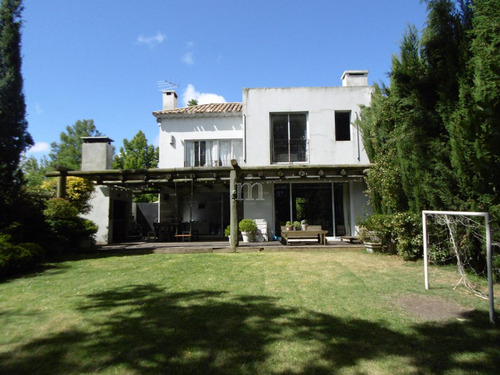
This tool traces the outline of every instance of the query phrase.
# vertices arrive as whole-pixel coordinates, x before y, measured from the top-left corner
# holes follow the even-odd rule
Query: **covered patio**
[[[128,255],[153,254],[179,254],[202,253],[224,253],[269,252],[298,252],[309,251],[327,252],[345,250],[353,250],[364,249],[364,245],[360,243],[348,243],[340,241],[329,241],[326,246],[311,242],[296,242],[289,245],[285,245],[279,241],[241,243],[235,248],[231,247],[229,240],[223,241],[204,241],[182,242],[134,242],[103,245],[98,246],[97,251],[100,255],[109,255],[113,254]]]
[[[183,187],[189,189],[202,189],[207,192],[216,191],[225,191],[229,198],[227,204],[229,208],[229,223],[231,227],[231,244],[225,242],[225,247],[229,246],[233,250],[241,246],[238,236],[238,222],[243,216],[241,203],[246,200],[253,200],[261,198],[263,184],[294,182],[332,182],[339,183],[357,181],[363,181],[364,174],[371,165],[337,165],[279,164],[261,167],[241,166],[233,159],[230,166],[224,167],[193,167],[166,169],[94,170],[77,171],[60,168],[47,174],[48,177],[58,177],[57,197],[64,197],[66,192],[66,178],[70,176],[81,177],[93,181],[95,185],[117,189],[133,194],[152,193],[159,194],[161,206],[162,200],[169,196],[164,192],[173,191]],[[268,246],[274,242],[264,243]],[[160,223],[162,218],[160,214]]]

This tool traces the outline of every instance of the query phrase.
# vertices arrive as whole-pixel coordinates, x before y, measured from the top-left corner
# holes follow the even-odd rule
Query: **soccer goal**
[[[475,294],[489,300],[489,314],[490,322],[494,324],[494,308],[491,235],[489,213],[485,212],[434,211],[422,211],[423,242],[424,258],[425,288],[429,290],[429,262],[446,263],[451,261],[456,262],[460,278],[455,287],[462,284]],[[467,270],[474,267],[474,262],[478,263],[478,257],[471,256],[472,248],[477,251],[478,247],[484,248],[486,257],[486,269],[488,281],[488,295],[476,290],[467,276]]]

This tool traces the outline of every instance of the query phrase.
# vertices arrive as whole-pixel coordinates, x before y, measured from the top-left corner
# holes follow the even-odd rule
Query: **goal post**
[[[429,290],[428,247],[428,243],[429,241],[427,229],[427,219],[429,215],[441,215],[445,217],[450,216],[462,216],[483,217],[485,222],[485,236],[486,258],[486,263],[488,283],[489,305],[489,314],[490,322],[494,324],[494,306],[493,285],[492,262],[492,255],[491,234],[489,212],[475,212],[453,211],[439,211],[423,210],[422,215],[423,241],[424,263],[425,285],[425,289]]]

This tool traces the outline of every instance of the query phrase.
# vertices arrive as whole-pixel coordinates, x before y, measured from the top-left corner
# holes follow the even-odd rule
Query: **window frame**
[[[270,132],[271,164],[309,163],[309,112],[305,111],[294,111],[292,112],[270,112],[269,114]],[[283,153],[278,154],[276,150],[278,148],[275,141],[283,141],[286,139],[276,139],[275,134],[274,119],[276,119],[280,116],[287,116],[287,136],[286,140],[287,144],[287,153],[286,151],[287,160],[278,160],[280,155],[286,155]],[[291,117],[304,115],[304,132],[303,139],[291,139],[292,133],[292,124]],[[293,152],[292,147],[299,147],[298,152]],[[293,144],[294,141],[298,141],[296,145]]]
[[[343,142],[347,142],[352,140],[351,133],[351,124],[352,110],[334,110],[334,131],[335,141]],[[337,115],[344,115],[348,114],[347,124],[344,123],[340,124],[338,120]],[[340,130],[340,125],[347,127]]]
[[[242,146],[243,140],[239,138],[229,138],[225,139],[184,139],[184,167],[201,167],[224,166],[230,166],[230,160],[228,161],[224,158],[222,158],[221,151],[220,142],[229,142],[230,148],[230,159],[236,158],[240,162],[243,158]],[[235,150],[238,149],[235,143],[240,142],[241,155],[235,155]],[[201,149],[203,144],[204,151],[203,153],[204,159],[204,164],[201,165],[202,157]],[[214,154],[216,154],[217,160],[213,159]],[[193,145],[188,148],[188,144]],[[193,165],[191,165],[191,160],[193,160]],[[192,152],[193,155],[187,154]],[[207,145],[208,141],[210,145]]]

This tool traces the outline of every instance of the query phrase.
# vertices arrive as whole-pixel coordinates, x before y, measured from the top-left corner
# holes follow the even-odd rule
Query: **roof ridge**
[[[224,103],[209,103],[190,106],[173,109],[163,110],[152,112],[156,115],[169,114],[192,114],[215,113],[219,113],[242,112],[242,102],[226,102]]]

